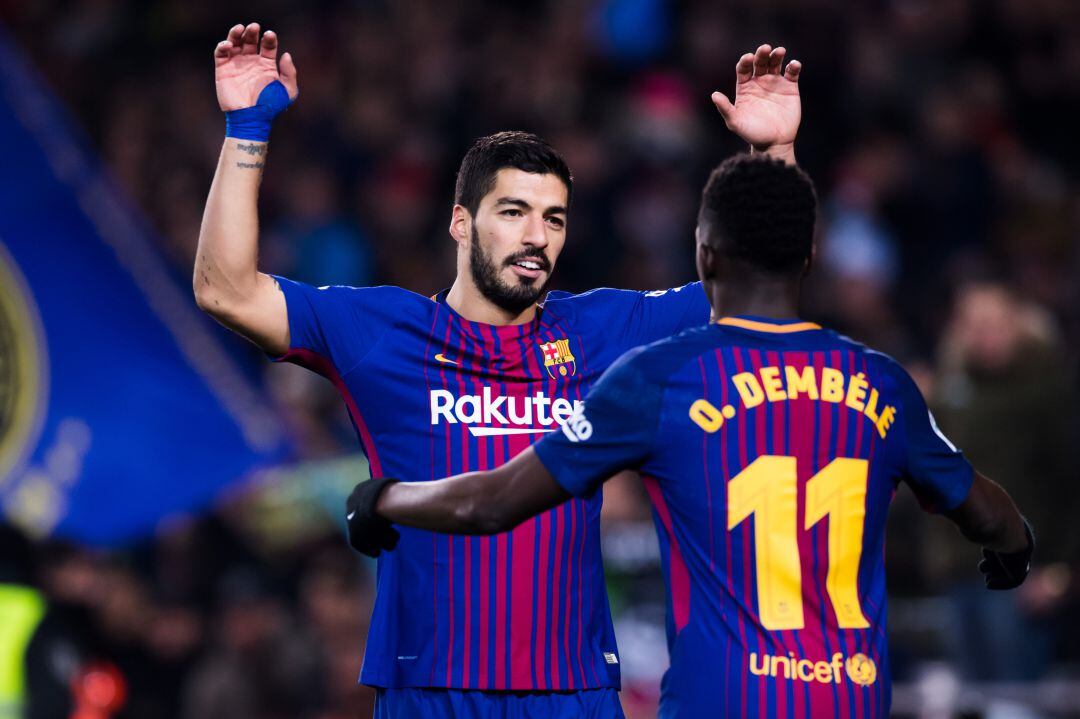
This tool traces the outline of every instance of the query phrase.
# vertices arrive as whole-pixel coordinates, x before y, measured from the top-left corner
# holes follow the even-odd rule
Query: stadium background
[[[818,260],[804,314],[898,357],[920,382],[943,428],[982,470],[1011,491],[1040,534],[1037,568],[1022,590],[1005,596],[980,591],[975,552],[943,521],[922,515],[903,489],[894,506],[887,549],[897,714],[1024,716],[1080,714],[1080,553],[1075,371],[1080,335],[1080,145],[1075,136],[1080,102],[1080,6],[1069,0],[730,1],[588,0],[506,3],[458,1],[262,3],[111,0],[0,1],[0,20],[82,127],[109,172],[147,217],[177,284],[187,287],[202,210],[224,131],[212,84],[211,50],[233,23],[255,21],[278,33],[300,69],[301,100],[276,122],[261,200],[263,269],[315,284],[398,284],[427,295],[451,284],[454,248],[446,233],[455,168],[473,138],[501,129],[532,129],[565,153],[577,180],[568,240],[552,286],[573,291],[604,285],[654,290],[692,278],[692,234],[699,191],[711,166],[741,148],[707,100],[711,90],[732,91],[734,61],[763,41],[783,45],[804,64],[798,160],[817,182],[821,201]],[[331,384],[296,367],[265,364],[254,348],[214,330],[260,381],[295,442],[299,461],[235,480],[210,508],[166,518],[151,537],[103,552],[38,538],[39,579],[54,602],[80,602],[94,619],[100,647],[127,678],[130,696],[123,717],[339,718],[368,715],[372,695],[354,684],[372,599],[371,566],[346,550],[337,514],[346,491],[367,468]],[[631,478],[605,489],[604,549],[624,668],[624,704],[631,719],[651,717],[665,658],[657,548],[644,494]],[[154,466],[135,469],[153,484]]]

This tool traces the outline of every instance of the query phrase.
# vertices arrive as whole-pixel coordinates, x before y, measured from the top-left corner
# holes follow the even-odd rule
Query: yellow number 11
[[[797,465],[794,457],[765,455],[759,457],[728,483],[728,531],[733,529],[752,515],[756,515],[754,536],[759,612],[762,625],[768,630],[794,630],[804,628],[801,571],[797,535]],[[804,529],[808,530],[825,517],[829,516],[828,545],[829,567],[825,585],[840,628],[868,628],[869,624],[861,609],[857,588],[857,576],[861,556],[869,462],[862,459],[836,458],[807,482]]]

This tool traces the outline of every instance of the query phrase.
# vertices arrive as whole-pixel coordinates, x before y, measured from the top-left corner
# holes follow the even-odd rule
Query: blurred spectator
[[[936,546],[941,570],[948,581],[954,605],[954,649],[969,678],[1001,680],[1033,679],[1043,675],[1054,654],[1053,617],[1063,609],[1067,594],[1068,562],[1076,562],[1078,537],[1072,522],[1077,508],[1069,432],[1075,391],[1068,360],[1051,317],[1040,307],[1020,299],[1005,285],[991,281],[971,283],[960,288],[941,348],[942,359],[936,394],[937,415],[943,430],[964,451],[977,468],[1002,485],[1022,508],[1038,533],[1039,559],[1030,581],[1017,593],[988,593],[968,575],[972,554],[962,539],[951,533]]]
[[[314,648],[297,633],[284,603],[272,593],[264,576],[256,567],[239,567],[226,574],[221,583],[217,614],[216,640],[207,655],[193,672],[183,703],[183,717],[193,719],[285,719],[308,715],[319,696],[310,689],[318,680]]]

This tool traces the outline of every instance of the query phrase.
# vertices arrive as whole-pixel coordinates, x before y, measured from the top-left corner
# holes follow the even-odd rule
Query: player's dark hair
[[[782,274],[800,270],[811,256],[817,204],[813,182],[800,168],[766,156],[742,154],[727,159],[712,172],[703,191],[698,220],[706,243],[718,248],[731,259],[739,260],[769,273]]]
[[[455,203],[464,206],[474,217],[483,197],[494,189],[498,171],[505,168],[514,168],[531,173],[556,175],[566,187],[568,195],[568,207],[572,195],[573,177],[562,155],[537,135],[520,131],[504,131],[478,139],[467,152],[458,171],[455,189]]]

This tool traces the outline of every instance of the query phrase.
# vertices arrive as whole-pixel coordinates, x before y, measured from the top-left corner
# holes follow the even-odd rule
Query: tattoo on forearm
[[[264,156],[266,152],[267,146],[264,144],[259,144],[251,143],[247,144],[241,143],[237,143],[235,148],[252,156],[258,155],[259,156]]]
[[[247,162],[237,162],[237,167],[244,169],[261,169],[265,166],[263,162],[246,163]]]

